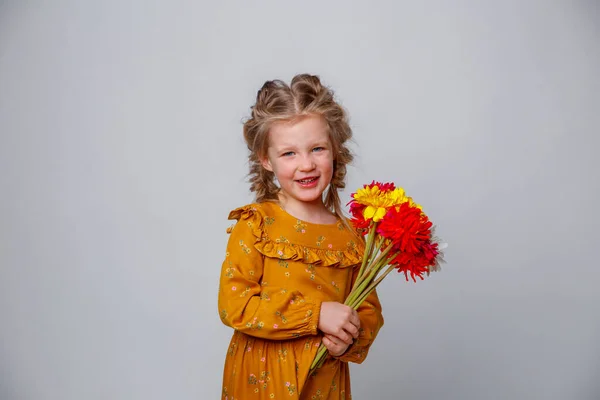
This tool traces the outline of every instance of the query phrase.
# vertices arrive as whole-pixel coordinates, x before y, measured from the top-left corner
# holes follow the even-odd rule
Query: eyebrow
[[[272,147],[278,152],[295,150],[297,146],[293,144],[284,144],[279,147]],[[332,147],[332,145],[327,141],[317,141],[319,142],[312,143],[309,147],[313,148],[314,147]]]

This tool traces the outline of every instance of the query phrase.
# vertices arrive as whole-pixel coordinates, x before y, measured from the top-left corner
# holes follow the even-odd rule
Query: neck
[[[302,202],[294,201],[283,195],[280,195],[279,201],[280,205],[284,208],[287,213],[301,220],[313,223],[325,224],[334,223],[337,219],[325,206],[322,200],[320,199],[313,202]]]

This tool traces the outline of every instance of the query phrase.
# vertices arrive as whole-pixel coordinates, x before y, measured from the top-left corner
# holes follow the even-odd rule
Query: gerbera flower
[[[408,201],[402,188],[395,188],[394,183],[384,183],[374,182],[365,186],[352,195],[353,199],[349,203],[350,207],[350,211],[354,217],[360,222],[371,220],[377,222],[381,220],[390,207],[396,206]]]

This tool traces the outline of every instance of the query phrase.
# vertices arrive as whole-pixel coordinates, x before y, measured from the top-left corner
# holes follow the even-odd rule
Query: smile
[[[296,181],[303,185],[308,185],[314,182],[319,178],[317,177],[309,177],[311,178],[301,179]]]

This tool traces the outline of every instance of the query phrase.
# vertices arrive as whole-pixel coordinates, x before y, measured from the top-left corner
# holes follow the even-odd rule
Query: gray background
[[[0,400],[218,399],[222,366],[231,331],[219,322],[216,306],[218,278],[225,247],[228,210],[252,200],[245,178],[247,167],[240,125],[264,80],[308,72],[320,75],[350,112],[357,156],[342,198],[370,180],[393,180],[422,204],[449,245],[445,270],[416,285],[391,275],[380,288],[386,323],[365,364],[352,367],[354,399],[600,399],[598,224],[599,163],[594,156],[600,143],[600,13],[597,1],[311,2],[226,2],[66,1],[48,2],[0,1]]]

